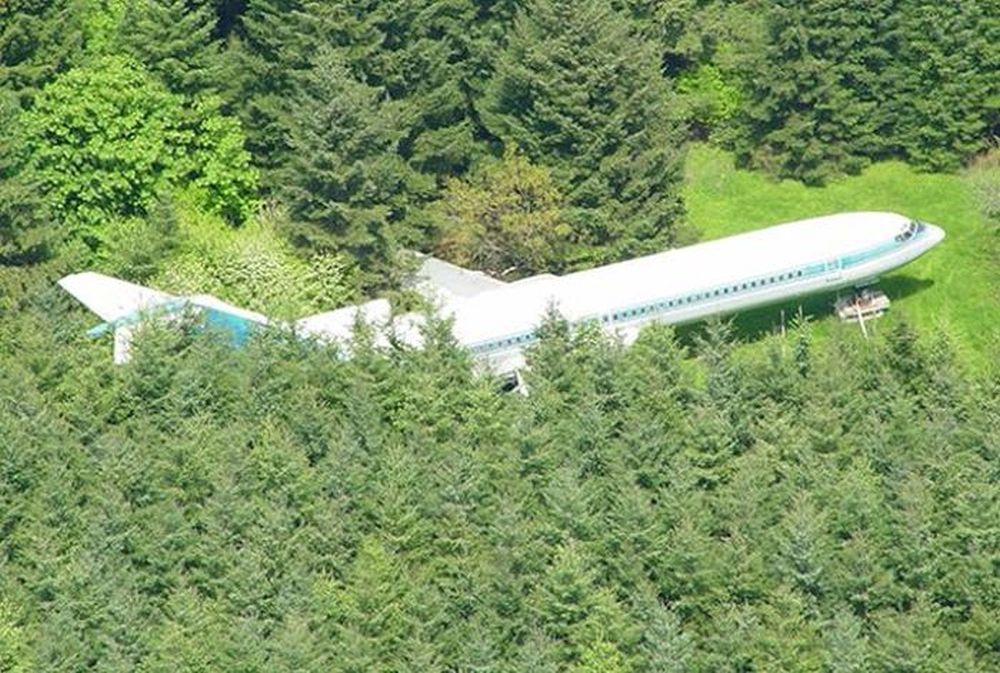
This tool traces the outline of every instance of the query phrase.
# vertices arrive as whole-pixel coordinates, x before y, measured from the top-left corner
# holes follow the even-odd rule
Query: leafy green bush
[[[175,252],[159,265],[161,270],[152,282],[165,290],[185,294],[208,293],[240,306],[274,316],[295,317],[311,311],[327,310],[348,303],[355,295],[355,277],[350,263],[335,254],[318,254],[307,260],[298,256],[280,230],[282,216],[276,213],[264,212],[252,218],[242,227],[234,228],[218,217],[201,212],[192,203],[182,203],[178,208]]]
[[[733,118],[738,112],[742,102],[742,93],[738,85],[715,65],[706,64],[683,74],[678,80],[677,86],[678,92],[684,95],[690,108],[691,120],[700,134],[707,135],[719,125]]]
[[[134,62],[122,57],[100,57],[87,66],[71,70],[43,89],[32,108],[23,114],[23,142],[20,147],[20,171],[37,182],[53,216],[65,225],[67,236],[83,239],[94,250],[99,249],[107,235],[107,221],[121,218],[142,217],[148,213],[158,190],[166,186],[192,187],[201,207],[235,222],[244,220],[253,209],[256,175],[242,146],[243,139],[238,122],[222,115],[214,101],[205,98],[189,103],[171,93]]]

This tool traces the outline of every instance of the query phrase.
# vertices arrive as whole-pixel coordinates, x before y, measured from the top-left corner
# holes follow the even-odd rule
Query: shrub
[[[994,140],[992,147],[986,152],[976,157],[971,163],[966,173],[966,179],[972,191],[978,206],[985,217],[996,226],[1000,226],[1000,142]]]
[[[218,217],[198,211],[191,203],[182,201],[178,211],[177,251],[161,265],[162,270],[153,283],[166,291],[182,294],[209,293],[242,307],[271,316],[293,318],[309,312],[327,310],[348,303],[354,298],[355,278],[351,265],[339,256],[328,253],[306,258],[299,257],[280,231],[282,215],[265,212],[251,218],[243,227],[233,228]]]
[[[107,221],[146,216],[160,188],[173,186],[193,188],[202,208],[238,223],[252,212],[256,175],[242,146],[243,138],[238,122],[222,115],[213,101],[204,98],[190,103],[173,94],[132,61],[121,57],[102,57],[84,67],[71,70],[46,87],[22,118],[24,141],[20,149],[18,171],[37,182],[46,204],[70,237],[84,240],[92,250],[98,250],[108,237]]]

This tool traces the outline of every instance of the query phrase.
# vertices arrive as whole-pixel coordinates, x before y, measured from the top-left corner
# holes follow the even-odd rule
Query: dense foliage
[[[994,0],[953,4],[921,0],[868,2],[860,12],[851,0],[776,0],[770,3],[765,46],[747,65],[749,86],[738,148],[753,163],[780,175],[820,182],[841,171],[853,171],[873,159],[896,156],[931,169],[953,169],[973,153],[983,149],[1000,122],[1000,85],[995,74],[1000,67],[997,44],[1000,39],[1000,8]]]
[[[64,312],[68,300],[50,288],[17,305],[20,318],[2,323],[0,362],[0,659],[8,670],[483,671],[973,671],[1000,667],[1000,593],[996,575],[1000,380],[966,376],[942,334],[917,336],[904,324],[869,346],[850,330],[818,349],[807,325],[757,351],[735,352],[721,324],[709,328],[692,363],[668,329],[649,329],[628,351],[587,331],[572,335],[556,320],[532,355],[528,397],[497,394],[493,380],[473,376],[468,358],[435,326],[426,351],[374,352],[360,340],[350,361],[275,333],[238,352],[210,339],[166,331],[147,334],[128,368],[110,366],[104,344],[83,344],[81,311]]]
[[[187,322],[141,332],[131,365],[112,367],[105,342],[83,339],[92,320],[54,285],[63,274],[92,268],[177,293],[208,293],[281,319],[334,308],[399,285],[402,248],[418,248],[504,277],[572,270],[664,248],[690,239],[680,171],[691,137],[728,148],[747,166],[817,184],[888,157],[936,171],[962,167],[984,219],[999,223],[996,135],[1000,134],[1000,9],[996,0],[407,0],[6,0],[0,3],[0,671],[505,671],[609,673],[704,671],[983,671],[1000,669],[1000,380],[996,369],[971,372],[942,329],[919,334],[902,319],[870,343],[847,330],[817,341],[807,323],[749,348],[737,348],[724,323],[682,340],[667,328],[648,328],[631,348],[551,318],[530,357],[526,396],[502,394],[431,316],[426,349],[378,348],[360,325],[350,357],[281,332],[260,334],[239,352]],[[741,183],[749,197],[718,211],[732,233],[755,221],[779,186],[722,170],[701,202]],[[962,310],[989,324],[979,300],[996,296],[978,267],[937,288],[937,302],[961,284]],[[956,278],[959,264],[996,264],[985,235],[970,237],[939,265]],[[923,195],[945,210],[967,198],[949,181]],[[800,202],[824,192],[795,185]]]
[[[551,175],[562,200],[561,219],[569,228],[560,252],[543,259],[547,269],[577,268],[646,252],[688,239],[680,193],[680,167],[687,137],[707,138],[734,149],[743,162],[774,174],[819,183],[882,158],[898,157],[928,169],[955,169],[986,148],[1000,127],[999,9],[995,0],[943,3],[932,0],[886,0],[862,5],[848,0],[581,0],[421,0],[402,4],[364,0],[251,0],[247,1],[109,0],[95,2],[15,0],[0,7],[0,118],[9,129],[28,128],[12,149],[21,163],[0,159],[0,175],[50,191],[52,197],[29,203],[20,225],[0,225],[2,248],[22,257],[53,237],[29,230],[38,225],[50,232],[83,227],[91,240],[100,218],[146,214],[154,183],[202,183],[205,208],[240,222],[258,195],[288,207],[296,246],[351,256],[365,288],[380,289],[397,283],[397,248],[446,249],[438,202],[447,190],[507,153],[519,153]],[[262,179],[247,169],[244,146]]]
[[[572,207],[567,213],[572,223],[575,249],[570,258],[602,262],[662,249],[670,243],[681,210],[678,193],[681,139],[678,120],[671,118],[668,84],[659,72],[659,59],[653,43],[632,31],[625,17],[614,11],[604,0],[539,0],[517,18],[506,48],[497,59],[496,73],[487,90],[482,112],[486,126],[506,143],[522,150],[534,161],[550,167]]]
[[[549,171],[533,164],[525,156],[508,151],[502,160],[486,164],[466,179],[454,178],[448,181],[439,204],[439,223],[442,233],[437,249],[439,254],[467,268],[480,269],[498,278],[516,278],[558,268],[565,257],[564,247],[572,229],[564,212],[564,201]]]
[[[96,248],[109,219],[146,215],[158,189],[169,186],[190,188],[200,193],[203,207],[239,222],[250,214],[256,181],[239,127],[232,120],[220,115],[211,100],[199,100],[187,105],[146,74],[138,64],[118,57],[107,57],[66,73],[44,88],[21,120],[23,172],[37,183],[53,217]]]

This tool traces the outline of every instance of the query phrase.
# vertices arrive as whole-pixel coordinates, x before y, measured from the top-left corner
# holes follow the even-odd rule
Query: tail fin
[[[127,363],[130,359],[131,353],[132,338],[134,333],[135,325],[124,325],[117,327],[114,331],[113,362],[118,365]]]
[[[156,306],[175,299],[172,295],[94,272],[85,272],[64,277],[57,283],[64,289],[105,321],[110,322],[130,314]]]

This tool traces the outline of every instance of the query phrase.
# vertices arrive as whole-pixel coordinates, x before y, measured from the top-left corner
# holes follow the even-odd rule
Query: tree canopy
[[[43,89],[20,121],[23,126],[19,170],[36,183],[53,216],[67,227],[71,236],[80,238],[97,248],[108,219],[146,214],[158,189],[165,186],[189,187],[201,193],[204,207],[239,222],[249,214],[254,197],[255,178],[239,127],[220,114],[211,100],[201,99],[186,104],[149,76],[136,62],[120,57],[102,57],[89,65],[68,71]]]
[[[0,3],[0,671],[233,671],[639,673],[785,671],[1000,671],[1000,388],[998,343],[988,343],[1000,163],[1000,8],[995,0],[320,0],[6,0]],[[723,321],[682,330],[652,325],[628,348],[595,325],[572,326],[552,310],[528,355],[524,395],[510,394],[454,340],[449,322],[427,309],[423,348],[379,339],[360,322],[348,349],[298,338],[283,321],[381,295],[406,310],[404,249],[435,253],[502,278],[577,270],[690,242],[695,206],[709,203],[728,234],[788,209],[789,194],[818,211],[849,201],[818,186],[881,160],[905,161],[925,171],[965,171],[961,180],[884,162],[926,212],[983,213],[984,228],[933,262],[962,281],[940,284],[925,318],[959,285],[981,335],[979,362],[952,344],[945,326],[917,328],[899,314],[882,321],[870,340],[828,323],[819,339],[807,319],[748,345]],[[207,293],[276,318],[238,350],[193,316],[138,328],[132,363],[112,366],[107,341],[83,336],[94,320],[56,287],[57,278],[84,270],[102,271],[178,294]],[[708,151],[696,189],[682,170],[692,139]],[[782,184],[742,170],[712,171],[731,156]],[[899,293],[918,291],[926,278],[895,276]],[[861,200],[866,204],[900,204],[896,193]],[[720,205],[735,184],[745,193]]]
[[[570,253],[590,262],[602,261],[663,248],[670,243],[681,208],[677,192],[682,142],[677,123],[671,123],[669,89],[659,70],[659,60],[651,42],[631,29],[627,19],[601,1],[538,0],[518,15],[507,45],[500,55],[483,106],[483,120],[490,131],[538,163],[549,167],[574,209],[567,213],[574,224],[576,250]]]
[[[10,670],[174,670],[179,667],[255,670],[452,670],[627,671],[808,670],[991,670],[997,666],[996,518],[1000,388],[995,378],[965,375],[942,335],[920,334],[903,323],[863,349],[852,330],[816,344],[807,323],[796,328],[794,349],[779,337],[752,351],[735,349],[724,327],[715,326],[689,351],[668,328],[649,328],[629,350],[588,330],[571,333],[553,321],[531,355],[528,396],[498,394],[495,380],[473,374],[468,357],[432,325],[426,350],[372,350],[361,333],[350,361],[280,333],[262,334],[241,352],[205,335],[158,329],[141,335],[129,367],[111,366],[105,345],[80,341],[86,319],[74,311],[52,329],[51,311],[68,301],[51,288],[23,296],[17,319],[0,322],[0,519],[5,572],[0,577],[0,661]]]

